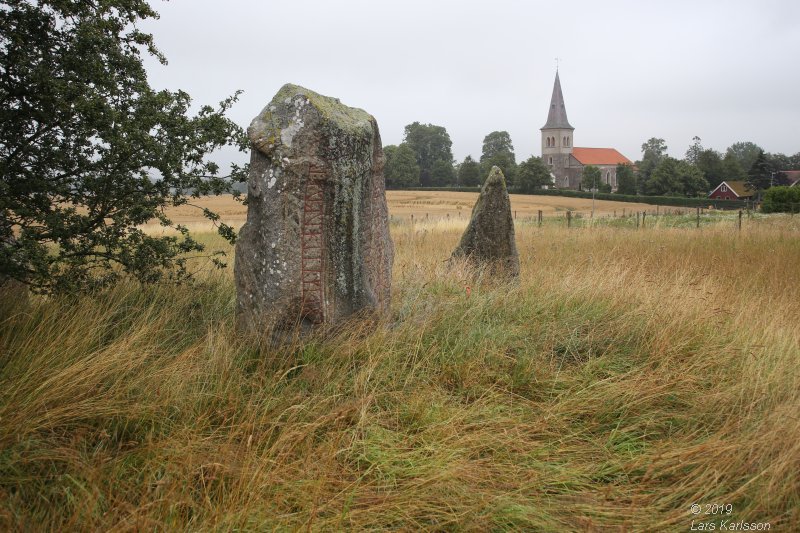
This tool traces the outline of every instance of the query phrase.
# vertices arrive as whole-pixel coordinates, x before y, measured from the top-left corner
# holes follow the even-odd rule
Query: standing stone
[[[331,324],[360,311],[384,312],[389,308],[393,246],[389,233],[383,169],[384,157],[377,123],[374,117],[362,110],[345,106],[337,99],[323,96],[296,85],[286,84],[247,129],[252,145],[247,197],[248,213],[236,245],[235,274],[237,293],[237,320],[240,326],[257,332],[270,325],[286,330],[300,324],[305,329],[321,324]]]
[[[509,198],[503,173],[498,167],[493,166],[484,184],[472,212],[470,222],[463,235],[459,245],[453,253],[451,259],[466,257],[475,263],[489,266],[492,272],[512,276],[519,276],[519,258],[515,242],[514,226]]]

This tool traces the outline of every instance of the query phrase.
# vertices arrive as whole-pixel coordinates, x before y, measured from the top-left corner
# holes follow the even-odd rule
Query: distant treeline
[[[617,170],[618,189],[613,192],[613,199],[620,200],[623,195],[652,197],[665,196],[676,198],[704,198],[723,181],[745,181],[753,191],[762,191],[771,187],[792,184],[785,171],[800,169],[800,152],[792,156],[768,153],[753,142],[736,142],[723,153],[702,147],[700,137],[694,137],[683,159],[677,159],[667,155],[667,145],[662,138],[652,138],[642,144],[642,157],[632,166],[619,166]],[[444,126],[415,122],[406,126],[403,142],[398,145],[389,145],[384,148],[386,159],[385,173],[387,189],[408,189],[418,187],[474,187],[480,185],[493,165],[501,168],[510,187],[519,192],[533,192],[553,187],[550,169],[539,157],[533,156],[517,164],[511,137],[507,131],[493,131],[484,138],[481,156],[477,161],[470,154],[461,162],[453,161],[452,142]],[[587,166],[584,171],[581,189],[611,194],[610,186],[593,180],[595,167]]]

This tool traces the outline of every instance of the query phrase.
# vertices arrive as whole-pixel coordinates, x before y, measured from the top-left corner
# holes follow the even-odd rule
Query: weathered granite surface
[[[389,231],[383,171],[384,157],[377,123],[371,115],[299,86],[286,84],[252,122],[248,131],[253,146],[248,184],[248,215],[236,245],[235,274],[237,293],[237,320],[240,326],[255,330],[268,326],[287,329],[299,324],[306,329],[314,325],[334,323],[355,313],[364,311],[381,312],[389,308],[392,263],[394,253]]]
[[[519,275],[519,258],[516,246],[514,226],[510,202],[503,173],[498,167],[494,165],[482,187],[479,197],[472,211],[470,222],[463,235],[459,245],[454,251],[451,258],[465,257],[479,265],[488,266],[493,273],[515,277]]]

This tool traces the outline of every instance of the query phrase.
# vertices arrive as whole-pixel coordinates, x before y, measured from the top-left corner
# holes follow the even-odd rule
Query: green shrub
[[[800,187],[779,186],[768,189],[765,193],[761,208],[764,213],[789,212],[793,213],[800,212]]]

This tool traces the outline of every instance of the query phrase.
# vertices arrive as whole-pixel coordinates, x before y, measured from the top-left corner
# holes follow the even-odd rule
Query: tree
[[[469,155],[467,155],[461,164],[458,171],[458,181],[461,186],[477,186],[481,185],[481,177],[480,164]]]
[[[743,181],[747,179],[747,174],[739,162],[735,155],[730,152],[727,152],[722,161],[723,179],[720,181]]]
[[[757,158],[759,153],[763,151],[758,145],[752,142],[747,141],[745,142],[738,142],[731,145],[727,150],[726,154],[729,154],[736,159],[741,167],[746,172],[750,169]]]
[[[707,193],[708,183],[699,169],[685,161],[680,161],[668,156],[663,158],[653,172],[650,179],[645,184],[645,193],[652,195],[677,196],[695,196],[702,193]]]
[[[505,131],[494,131],[487,135],[483,141],[482,154],[480,159],[482,174],[487,175],[493,166],[498,166],[502,171],[508,184],[516,184],[516,176],[517,168],[513,145],[509,133]]]
[[[746,185],[749,190],[757,191],[771,188],[774,177],[774,172],[762,150],[758,154],[747,175]]]
[[[642,160],[637,163],[639,177],[638,181],[643,193],[643,189],[650,178],[655,169],[666,156],[667,146],[663,138],[651,138],[641,146],[642,154]]]
[[[483,143],[481,161],[488,159],[502,152],[514,154],[514,148],[509,133],[505,131],[493,131],[484,138]]]
[[[455,185],[455,171],[452,163],[441,159],[435,161],[431,170],[431,185],[441,187]]]
[[[670,157],[664,157],[658,164],[645,184],[644,189],[645,193],[649,195],[655,195],[676,196],[681,195],[683,191],[683,187],[680,180],[677,168],[678,161]]]
[[[533,192],[544,187],[553,185],[553,181],[549,169],[539,157],[533,156],[519,164],[517,168],[516,185],[520,192],[529,193]]]
[[[405,127],[404,141],[413,149],[417,156],[417,162],[420,168],[420,182],[422,186],[430,186],[432,182],[432,172],[436,161],[444,161],[452,167],[453,160],[452,149],[452,142],[449,135],[444,127],[430,124],[422,124],[417,121]],[[440,171],[444,168],[440,165]]]
[[[702,171],[695,166],[685,161],[678,161],[676,168],[677,175],[682,188],[681,193],[687,196],[706,196],[710,191],[709,183],[705,178]]]
[[[192,238],[185,227],[173,223],[164,213],[165,207],[191,203],[182,192],[190,189],[192,196],[230,192],[232,181],[244,181],[247,169],[234,165],[226,177],[208,156],[226,144],[247,150],[249,143],[243,130],[224,116],[237,97],[226,98],[217,109],[203,105],[195,116],[189,116],[190,98],[185,92],[155,91],[149,85],[140,54],[149,53],[165,64],[150,35],[137,30],[137,21],[158,17],[145,0],[64,1],[42,0],[35,3],[18,0],[5,0],[0,11],[0,243],[0,278],[13,278],[41,292],[72,292],[105,286],[126,275],[144,282],[187,279],[187,254],[204,251],[204,246]],[[153,219],[179,230],[180,236],[152,236],[137,227]],[[231,242],[236,234],[211,211],[202,210]],[[221,259],[210,254],[220,267]]]
[[[629,164],[621,164],[616,167],[617,185],[617,193],[622,194],[633,195],[637,194],[636,178],[633,170]]]
[[[419,177],[420,171],[417,161],[416,155],[411,147],[406,143],[401,143],[399,146],[391,145],[384,147],[384,153],[386,161],[384,171],[387,188],[399,189],[419,186]]]
[[[762,211],[766,213],[783,212],[800,213],[800,187],[777,186],[771,188],[765,192],[763,202],[761,206]]]
[[[721,182],[725,180],[725,169],[722,158],[720,153],[712,149],[704,149],[698,156],[695,165],[703,174],[709,185],[712,190],[718,186]]]
[[[697,166],[701,153],[705,151],[701,143],[701,140],[698,136],[694,136],[692,140],[692,145],[688,148],[685,156],[685,160],[689,163]]]
[[[593,165],[586,165],[583,170],[581,184],[583,190],[599,189],[602,182],[602,175],[600,169]]]

